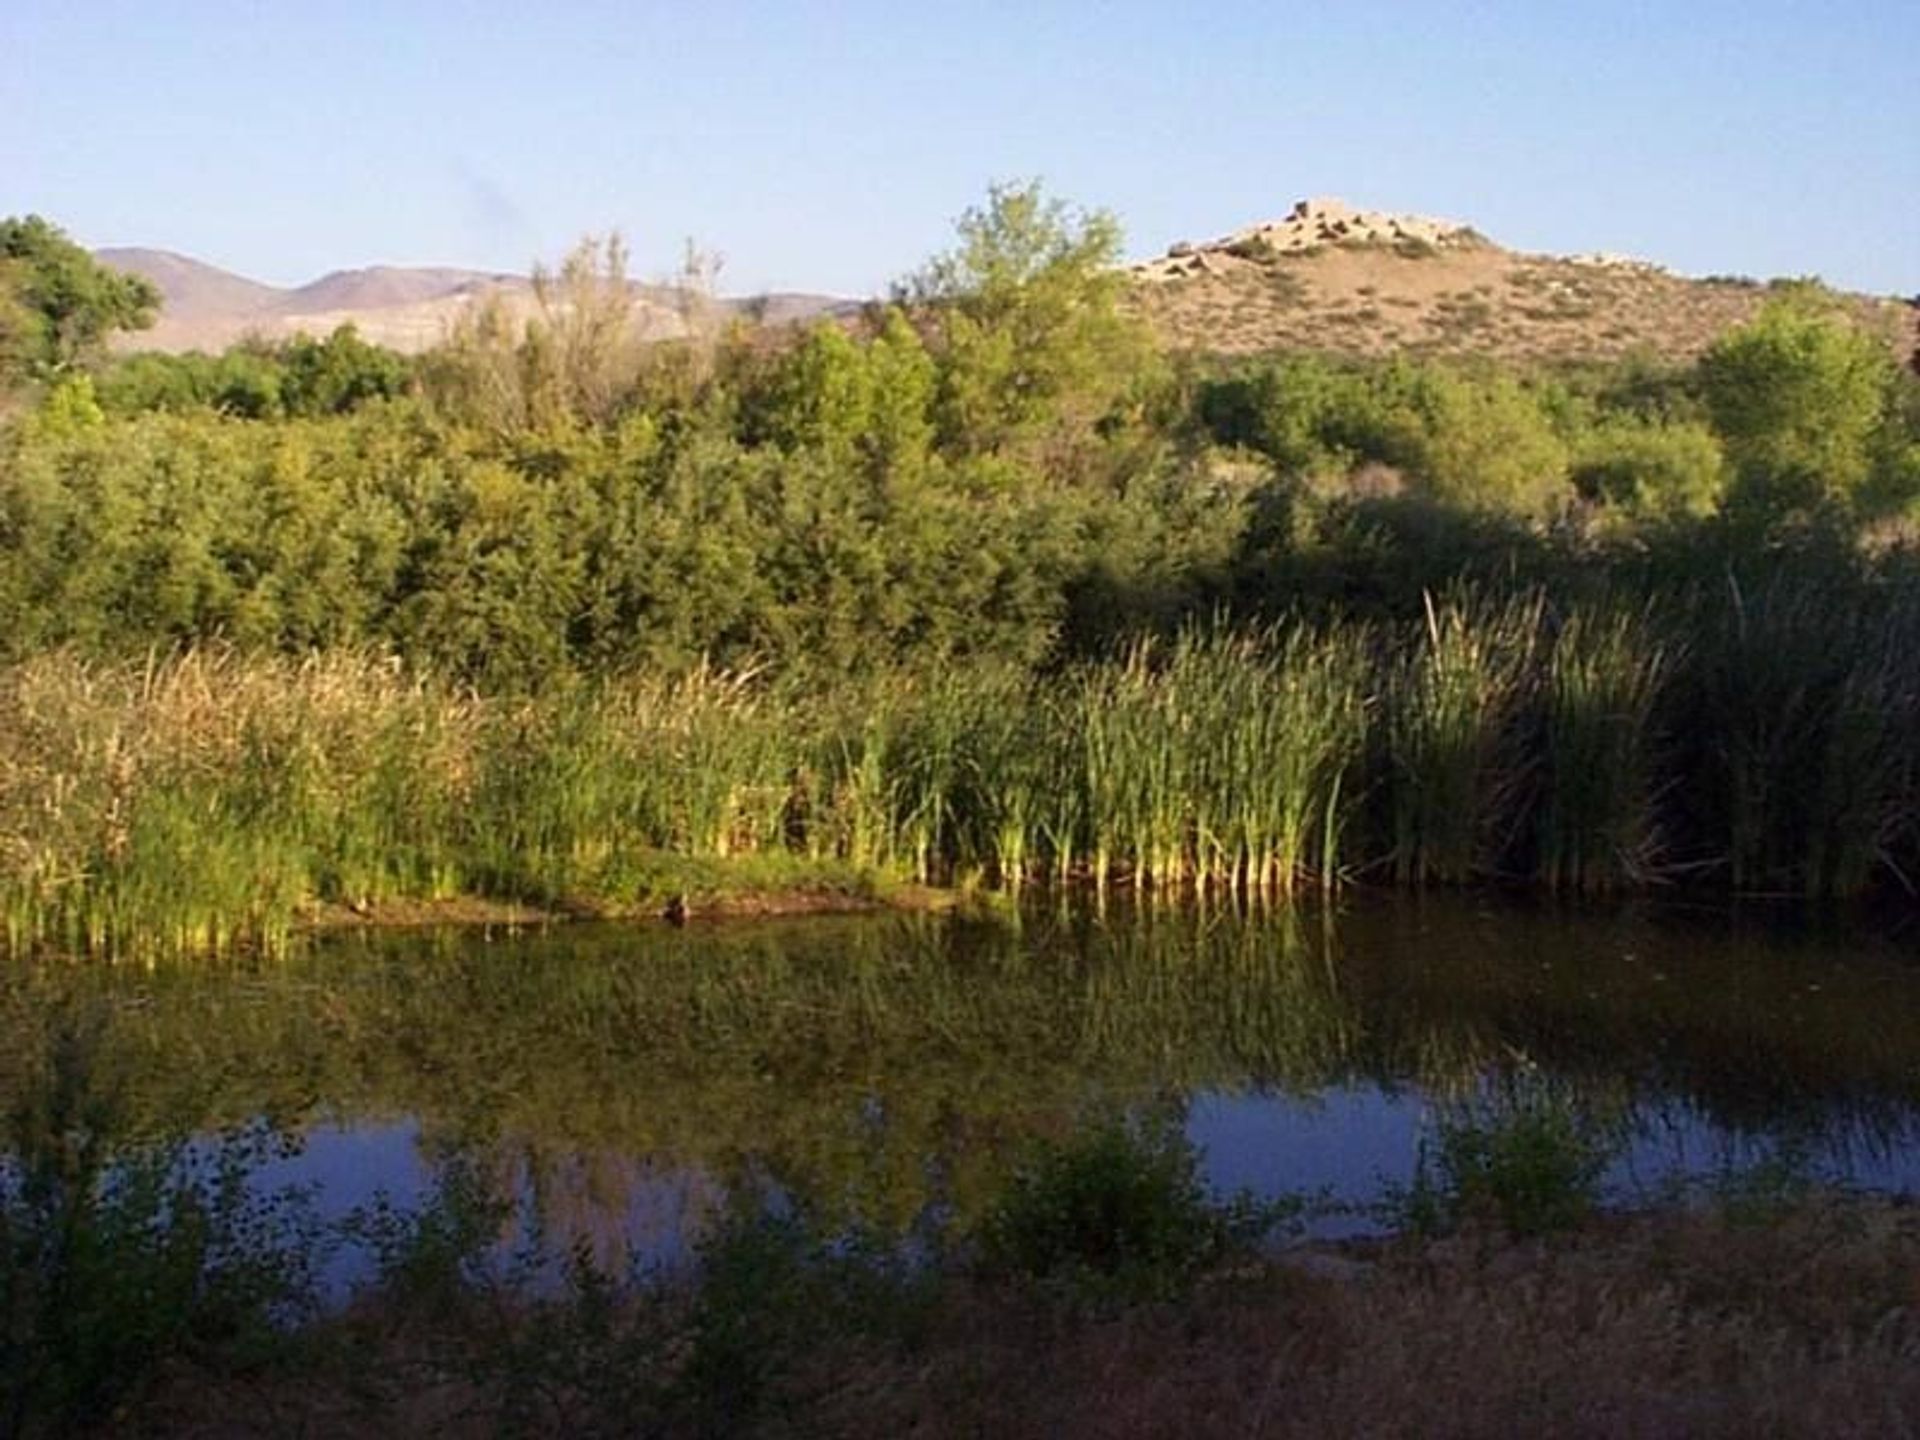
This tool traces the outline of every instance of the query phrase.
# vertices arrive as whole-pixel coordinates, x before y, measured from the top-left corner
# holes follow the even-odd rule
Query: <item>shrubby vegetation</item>
[[[345,414],[371,402],[401,396],[409,390],[412,365],[404,356],[362,340],[350,324],[319,340],[303,336],[284,342],[246,341],[215,357],[196,352],[180,355],[147,352],[124,357],[104,372],[92,385],[104,414],[127,418],[147,412],[208,412],[252,420],[299,419]]]
[[[962,219],[958,245],[865,315],[788,333],[730,329],[691,287],[679,339],[637,342],[619,244],[589,241],[538,283],[532,319],[482,309],[416,362],[339,334],[200,357],[103,357],[106,330],[141,322],[151,297],[100,275],[43,221],[10,227],[11,379],[32,402],[0,435],[0,643],[10,744],[5,881],[16,934],[103,939],[152,923],[174,938],[275,934],[311,902],[470,888],[550,902],[575,894],[635,904],[644,855],[786,855],[933,878],[1057,876],[1266,890],[1367,872],[1418,884],[1516,877],[1587,891],[1682,875],[1750,888],[1847,895],[1920,873],[1910,649],[1919,596],[1904,538],[1920,488],[1920,397],[1893,357],[1796,286],[1694,364],[1548,372],[1292,355],[1231,364],[1159,356],[1125,304],[1113,221],[1007,185]],[[160,869],[203,876],[196,899],[136,900]]]
[[[1481,1095],[1440,1115],[1430,1147],[1424,1141],[1410,1187],[1390,1196],[1385,1209],[1398,1225],[1417,1232],[1436,1233],[1467,1225],[1499,1230],[1516,1237],[1532,1237],[1576,1229],[1599,1208],[1605,1171],[1622,1144],[1621,1129],[1585,1112],[1572,1094],[1525,1074],[1504,1093]]]
[[[1644,362],[1586,373],[1511,373],[1402,359],[1366,363],[1297,355],[1227,365],[1163,362],[1126,310],[1111,217],[1073,213],[1028,186],[1002,186],[960,223],[960,242],[859,322],[824,322],[792,336],[725,329],[691,290],[684,338],[640,345],[628,322],[624,252],[590,241],[538,284],[535,316],[517,330],[499,310],[481,310],[417,363],[368,345],[350,331],[206,356],[133,356],[109,364],[76,338],[62,363],[12,367],[41,397],[4,437],[1,627],[13,659],[62,644],[118,653],[213,637],[268,652],[363,644],[490,687],[701,662],[844,673],[978,656],[1046,662],[1229,607],[1255,618],[1299,609],[1420,611],[1422,594],[1461,569],[1553,583],[1596,574],[1654,582],[1772,572],[1785,549],[1842,552],[1854,532],[1897,537],[1920,491],[1920,398],[1892,356],[1797,286],[1685,371]],[[65,284],[87,303],[14,283],[15,305],[92,340],[145,314],[101,280]]]
[[[989,1271],[1034,1281],[1082,1301],[1174,1297],[1190,1289],[1199,1276],[1260,1238],[1300,1207],[1259,1203],[1244,1195],[1224,1204],[1210,1196],[1200,1176],[1197,1150],[1177,1127],[1164,1123],[1110,1119],[1088,1125],[1070,1140],[1039,1146],[990,1205],[980,1228],[981,1257]]]

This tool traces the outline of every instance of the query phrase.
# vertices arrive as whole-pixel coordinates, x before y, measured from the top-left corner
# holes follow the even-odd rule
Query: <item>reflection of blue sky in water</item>
[[[1369,1205],[1380,1198],[1382,1181],[1404,1182],[1412,1171],[1421,1121],[1421,1102],[1410,1094],[1389,1095],[1373,1085],[1332,1088],[1315,1097],[1256,1094],[1200,1096],[1191,1105],[1186,1133],[1204,1153],[1203,1174],[1219,1192],[1231,1193],[1244,1189],[1265,1197],[1297,1192],[1325,1197],[1341,1205]],[[1357,1218],[1316,1227],[1334,1231],[1364,1227]]]
[[[1029,1147],[1115,1105],[1183,1118],[1216,1190],[1317,1195],[1360,1208],[1411,1177],[1422,1139],[1464,1097],[1490,1102],[1530,1078],[1632,1124],[1608,1185],[1622,1203],[1788,1155],[1813,1174],[1875,1189],[1920,1190],[1920,972],[1898,942],[1738,917],[1360,896],[1334,910],[1048,909],[1005,927],[894,917],[668,929],[583,926],[497,939],[377,935],[315,946],[266,967],[23,972],[21,987],[0,994],[0,1101],[39,1103],[63,1013],[100,1019],[95,1067],[129,1137],[225,1133],[263,1114],[304,1148],[260,1173],[263,1188],[312,1187],[321,1218],[339,1219],[383,1194],[404,1211],[429,1198],[450,1168],[472,1165],[561,1251],[580,1241],[613,1264],[675,1265],[731,1185],[816,1203],[830,1227],[860,1216],[893,1235],[941,1214],[976,1217]],[[341,1287],[365,1259],[341,1255],[328,1273]]]
[[[1254,1092],[1197,1094],[1187,1108],[1186,1134],[1202,1152],[1202,1174],[1222,1197],[1244,1190],[1264,1198],[1300,1193],[1350,1209],[1314,1220],[1308,1233],[1329,1237],[1378,1229],[1368,1212],[1388,1189],[1411,1180],[1422,1142],[1445,1110],[1419,1088],[1360,1084],[1332,1086],[1316,1095]],[[652,1165],[643,1157],[572,1155],[534,1167],[510,1152],[503,1158],[523,1226],[538,1215],[561,1251],[584,1239],[602,1265],[673,1269],[688,1261],[699,1232],[724,1196],[710,1175]],[[1658,1201],[1681,1182],[1709,1182],[1790,1156],[1803,1174],[1865,1188],[1920,1193],[1920,1139],[1911,1123],[1902,1135],[1736,1131],[1718,1124],[1682,1100],[1666,1099],[1635,1108],[1627,1140],[1604,1181],[1613,1204]],[[263,1190],[313,1186],[322,1218],[337,1220],[384,1197],[399,1209],[413,1209],[433,1194],[444,1159],[408,1120],[361,1126],[327,1124],[310,1131],[300,1152],[262,1167],[255,1178]],[[365,1253],[349,1249],[334,1257],[325,1276],[330,1293],[341,1295],[368,1266]],[[506,1264],[527,1231],[513,1227],[501,1236],[492,1263]]]
[[[1325,1196],[1337,1204],[1366,1207],[1380,1200],[1385,1186],[1406,1184],[1413,1176],[1420,1145],[1442,1114],[1419,1090],[1360,1085],[1332,1088],[1314,1097],[1268,1094],[1202,1095],[1191,1106],[1186,1134],[1205,1152],[1204,1174],[1222,1194],[1245,1189],[1263,1197],[1298,1192]],[[1609,1200],[1622,1205],[1658,1200],[1679,1182],[1708,1182],[1789,1157],[1810,1177],[1871,1189],[1920,1193],[1920,1137],[1911,1123],[1901,1136],[1862,1136],[1843,1129],[1813,1136],[1790,1132],[1733,1132],[1681,1101],[1670,1100],[1636,1108],[1627,1141],[1604,1178]],[[1342,1219],[1313,1227],[1326,1235],[1366,1227],[1363,1219]]]
[[[572,1156],[541,1167],[537,1184],[524,1161],[509,1163],[508,1183],[516,1205],[516,1217],[501,1234],[488,1263],[504,1270],[538,1226],[556,1241],[542,1248],[549,1254],[567,1253],[577,1241],[585,1240],[597,1264],[617,1273],[630,1267],[673,1269],[691,1258],[692,1243],[721,1194],[709,1179],[691,1171],[662,1169],[629,1157]],[[362,1126],[320,1125],[309,1132],[297,1152],[256,1169],[252,1181],[263,1195],[299,1188],[313,1194],[316,1217],[332,1225],[384,1202],[400,1212],[414,1212],[434,1197],[448,1160],[423,1143],[418,1126],[409,1120]],[[346,1245],[330,1257],[322,1277],[324,1291],[338,1299],[369,1271],[372,1256],[360,1245]]]

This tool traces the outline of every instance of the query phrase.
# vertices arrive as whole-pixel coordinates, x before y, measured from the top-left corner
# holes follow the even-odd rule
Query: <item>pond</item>
[[[335,1216],[383,1195],[405,1208],[457,1173],[487,1177],[556,1245],[585,1243],[605,1259],[673,1261],[729,1194],[767,1195],[891,1235],[977,1213],[1037,1142],[1117,1111],[1183,1126],[1216,1189],[1319,1196],[1327,1234],[1377,1224],[1368,1208],[1409,1180],[1438,1119],[1470,1100],[1529,1086],[1567,1095],[1622,1137],[1607,1187],[1624,1204],[1773,1161],[1855,1187],[1920,1192],[1920,970],[1897,935],[1648,907],[1596,910],[1432,896],[1367,897],[1279,912],[1040,905],[1003,924],[901,915],[656,927],[579,926],[520,933],[354,934],[316,941],[285,960],[135,970],[15,963],[0,1006],[0,1084],[10,1111],[29,1112],[80,1054],[91,1123],[120,1142],[268,1135],[276,1144],[254,1183],[310,1186],[320,1211]]]

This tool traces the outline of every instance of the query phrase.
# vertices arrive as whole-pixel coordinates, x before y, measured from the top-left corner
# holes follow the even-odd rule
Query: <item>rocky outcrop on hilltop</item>
[[[1237,262],[1260,263],[1283,257],[1309,254],[1331,247],[1384,247],[1417,254],[1452,248],[1483,246],[1488,242],[1468,225],[1430,217],[1361,210],[1336,198],[1300,200],[1284,218],[1259,223],[1204,245],[1175,244],[1165,256],[1134,267],[1135,276],[1149,281],[1220,272]]]

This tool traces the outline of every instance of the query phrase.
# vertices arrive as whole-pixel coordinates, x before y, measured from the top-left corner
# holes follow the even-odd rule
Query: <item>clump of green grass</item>
[[[988,1271],[1040,1282],[1083,1298],[1137,1298],[1178,1293],[1206,1268],[1271,1224],[1276,1213],[1243,1199],[1223,1205],[1210,1200],[1199,1177],[1197,1153],[1177,1128],[1111,1121],[1083,1130],[1068,1141],[1038,1150],[989,1209],[980,1228],[981,1258]]]
[[[292,661],[205,650],[129,666],[45,654],[0,672],[0,912],[8,943],[113,953],[280,947],[317,908],[478,895],[560,909],[623,912],[657,899],[662,857],[722,866],[795,859],[860,875],[1018,890],[1034,880],[1274,898],[1372,866],[1409,885],[1529,878],[1559,891],[1607,892],[1671,875],[1724,877],[1734,889],[1843,897],[1920,875],[1920,691],[1907,660],[1920,640],[1920,608],[1902,591],[1801,574],[1758,587],[1681,591],[1655,609],[1602,595],[1554,602],[1537,590],[1429,595],[1416,623],[1199,625],[1056,671],[991,668],[824,683],[714,670],[558,682],[538,695],[479,695],[352,653]]]
[[[1920,690],[1911,677],[1911,657],[1920,641],[1920,610],[1900,592],[1882,595],[1836,580],[1786,574],[1756,587],[1730,577],[1716,597],[1695,601],[1695,660],[1678,680],[1677,721],[1692,735],[1691,818],[1697,833],[1716,846],[1735,890],[1837,897],[1860,894],[1876,874],[1890,874],[1911,889],[1915,829],[1920,820],[1916,735],[1920,733]]]
[[[1537,596],[1493,606],[1466,596],[1439,602],[1427,597],[1423,639],[1399,657],[1388,679],[1385,778],[1390,804],[1392,869],[1402,884],[1461,883],[1498,867],[1527,758],[1517,747],[1516,725],[1531,682],[1542,613]]]
[[[1578,612],[1568,618],[1553,641],[1544,688],[1544,795],[1539,808],[1537,874],[1552,888],[1587,893],[1617,889],[1649,878],[1656,853],[1654,719],[1669,661],[1645,614]]]
[[[1072,723],[1082,736],[1086,862],[1099,885],[1123,870],[1142,883],[1159,887],[1223,887],[1269,893],[1290,891],[1307,874],[1334,875],[1343,828],[1342,787],[1362,740],[1363,668],[1359,644],[1347,633],[1293,630],[1242,635],[1190,631],[1165,648],[1136,644],[1119,663],[1086,672],[1080,679]]]
[[[661,852],[701,861],[790,852],[798,777],[821,773],[819,736],[795,705],[741,677],[700,671],[682,679],[563,685],[541,697],[479,698],[353,655],[301,663],[192,651],[145,667],[96,665],[57,655],[26,662],[0,677],[0,734],[17,760],[0,780],[0,901],[14,945],[49,939],[87,950],[201,951],[283,944],[303,915],[319,904],[443,898],[464,891],[549,903],[584,894],[613,902],[645,897]],[[828,808],[810,789],[801,808]]]
[[[1452,1229],[1464,1224],[1492,1225],[1513,1236],[1531,1237],[1575,1228],[1592,1214],[1600,1201],[1602,1177],[1618,1146],[1615,1136],[1564,1093],[1530,1081],[1509,1094],[1484,1098],[1441,1114],[1431,1146],[1423,1142],[1412,1185],[1389,1201],[1388,1210],[1404,1227],[1417,1233]]]

